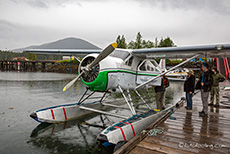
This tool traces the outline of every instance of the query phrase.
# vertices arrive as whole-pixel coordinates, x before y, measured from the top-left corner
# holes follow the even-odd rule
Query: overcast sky
[[[138,32],[141,32],[144,39],[153,41],[156,37],[160,38],[170,36],[177,46],[224,43],[230,43],[230,0],[0,0],[0,50],[20,48],[32,45],[39,45],[45,43],[54,41],[68,37],[72,37],[81,38],[103,48],[108,44],[115,41],[118,35],[125,35],[127,41],[133,40]]]

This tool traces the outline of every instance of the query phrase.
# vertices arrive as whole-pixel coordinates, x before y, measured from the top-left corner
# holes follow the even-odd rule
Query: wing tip
[[[115,42],[113,43],[112,44],[113,48],[115,49],[117,47],[117,43]]]

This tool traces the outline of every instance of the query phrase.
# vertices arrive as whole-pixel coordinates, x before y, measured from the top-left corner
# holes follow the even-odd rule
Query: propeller
[[[84,67],[82,71],[79,75],[66,85],[63,89],[63,91],[65,91],[73,85],[83,74],[89,72],[87,71],[91,70],[92,67],[96,65],[105,58],[111,53],[114,51],[117,46],[117,45],[116,41],[115,43],[113,43],[109,45],[98,55],[96,59],[94,59],[94,61],[86,66],[87,67]]]

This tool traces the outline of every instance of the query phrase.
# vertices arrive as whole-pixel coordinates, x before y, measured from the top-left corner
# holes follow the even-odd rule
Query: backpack
[[[167,88],[169,86],[169,82],[167,78],[163,78],[165,88]]]
[[[225,77],[223,75],[219,74],[219,76],[218,81],[221,82],[225,81]]]
[[[201,89],[201,81],[200,80],[196,83],[195,88],[196,90]]]

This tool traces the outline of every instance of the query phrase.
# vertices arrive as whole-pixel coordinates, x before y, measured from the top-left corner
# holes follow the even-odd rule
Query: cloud
[[[26,1],[29,5],[33,7],[44,8],[48,8],[47,4],[43,1],[41,0],[26,0]]]
[[[141,5],[145,5],[145,7],[149,6],[153,7],[160,8],[163,10],[167,10],[171,9],[175,10],[176,9],[180,9],[185,11],[190,10],[196,10],[194,11],[204,10],[209,12],[213,12],[223,14],[230,14],[230,5],[229,0],[140,0],[134,0],[137,2],[141,4]]]
[[[74,0],[46,0],[48,1],[40,0],[9,0],[12,2],[17,4],[22,3],[28,4],[30,6],[34,8],[47,9],[51,7],[65,7],[65,5],[70,4],[76,4],[81,7],[81,5],[78,1]]]
[[[47,9],[48,7],[46,1],[38,0],[9,0],[12,2],[17,4],[21,3],[25,3],[34,8],[43,8]]]
[[[115,1],[109,0],[49,0],[45,1],[39,0],[13,0],[9,1],[0,1],[0,12],[1,16],[0,25],[1,34],[0,39],[0,48],[16,48],[53,41],[70,36],[85,39],[93,43],[102,48],[114,41],[118,35],[125,35],[127,41],[133,40],[139,31],[145,39],[154,41],[155,37],[171,37],[178,46],[185,45],[220,43],[224,43],[229,41],[228,37],[230,33],[228,30],[230,26],[229,14],[230,8],[230,2],[223,0],[173,0],[119,0]]]
[[[30,26],[22,25],[17,23],[13,23],[5,20],[0,19],[0,31],[1,35],[0,40],[0,49],[11,49],[28,46],[30,45],[39,44],[45,43],[51,40],[56,40],[56,38],[60,38],[61,36],[57,31],[44,27],[34,26]]]

